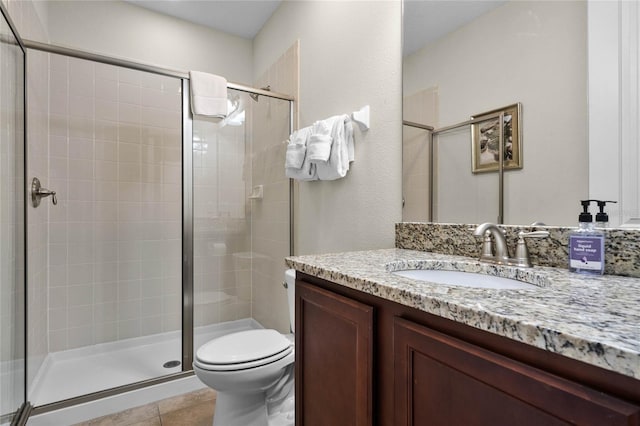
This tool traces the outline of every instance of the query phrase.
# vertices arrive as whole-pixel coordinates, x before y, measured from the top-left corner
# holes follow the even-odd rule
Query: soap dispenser
[[[578,229],[572,232],[569,237],[569,271],[585,274],[602,275],[604,271],[604,232],[595,229],[593,221],[593,217],[589,212],[589,206],[592,201],[596,202],[599,200],[582,200],[581,204],[583,208],[583,212],[579,214],[579,225]]]
[[[596,227],[603,228],[607,228],[609,220],[608,214],[604,210],[607,203],[618,203],[615,201],[605,201],[597,200],[597,204],[599,208],[599,212],[596,215],[595,222],[596,220]]]

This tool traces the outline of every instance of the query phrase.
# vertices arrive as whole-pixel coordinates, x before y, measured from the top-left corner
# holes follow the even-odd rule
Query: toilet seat
[[[291,341],[277,331],[269,329],[261,329],[259,330],[251,330],[233,333],[214,339],[199,348],[195,356],[194,364],[203,369],[218,371],[230,371],[254,368],[274,362],[287,356],[294,350]]]

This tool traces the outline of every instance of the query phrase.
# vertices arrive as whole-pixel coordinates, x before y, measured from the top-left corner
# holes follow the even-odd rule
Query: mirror
[[[590,46],[593,36],[588,33],[592,19],[588,13],[589,2],[548,1],[424,1],[404,0],[403,120],[440,128],[467,121],[472,117],[517,103],[521,104],[522,168],[504,171],[504,224],[527,224],[542,222],[548,225],[575,226],[580,208],[579,200],[595,196],[617,201],[622,192],[607,184],[596,196],[589,184],[597,158],[589,158],[589,137],[594,120],[588,121],[593,106],[588,104]],[[434,137],[433,167],[434,193],[433,221],[475,223],[496,220],[497,172],[474,173],[472,169],[472,128],[466,126]],[[428,221],[430,156],[427,131],[409,125],[403,125],[403,221]],[[637,175],[631,184],[637,194]],[[617,176],[618,165],[614,163],[612,173]],[[626,212],[637,217],[639,212]]]

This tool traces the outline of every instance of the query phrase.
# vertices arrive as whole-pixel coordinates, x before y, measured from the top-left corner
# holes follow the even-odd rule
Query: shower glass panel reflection
[[[429,221],[429,210],[430,200],[429,196],[430,174],[429,168],[430,162],[430,131],[404,124],[403,126],[402,145],[402,171],[403,179],[402,183],[403,197],[403,205],[402,220],[405,222],[425,222]]]
[[[285,268],[283,258],[289,255],[289,181],[284,174],[285,141],[290,133],[290,101],[260,96],[255,101],[247,93],[229,89],[229,116],[218,124],[196,116],[193,123],[194,222],[194,352],[204,343],[214,337],[228,332],[263,327],[289,332],[286,292],[282,286]]]
[[[42,102],[37,89],[29,92],[30,129],[44,122],[44,131],[31,139],[29,153],[29,178],[38,177],[44,186],[57,192],[58,204],[54,206],[47,197],[38,208],[28,206],[30,243],[41,244],[44,255],[35,257],[30,265],[30,291],[44,296],[31,304],[29,342],[30,353],[29,398],[33,405],[39,406],[180,371],[182,367],[164,368],[166,361],[181,360],[182,275],[182,111],[180,79],[37,51],[28,51],[35,83],[41,63],[48,64],[48,108],[38,109]]]
[[[497,222],[499,199],[498,173],[472,173],[472,165],[470,141],[471,137],[471,126],[465,126],[458,129],[445,132],[434,135],[434,164],[433,221],[445,223],[472,223]]]
[[[24,54],[3,15],[0,13],[0,425],[10,424],[25,401],[25,346],[24,342],[25,328],[25,276],[24,241],[25,237],[24,214]]]

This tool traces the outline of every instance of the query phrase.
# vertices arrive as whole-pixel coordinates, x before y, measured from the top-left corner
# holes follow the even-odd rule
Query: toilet
[[[273,329],[256,329],[232,333],[212,340],[202,345],[196,352],[193,364],[195,374],[205,385],[217,391],[217,396],[213,426],[277,426],[294,425],[294,335],[284,335]],[[288,270],[284,273],[287,290],[291,330],[294,331],[294,302],[295,270]]]

